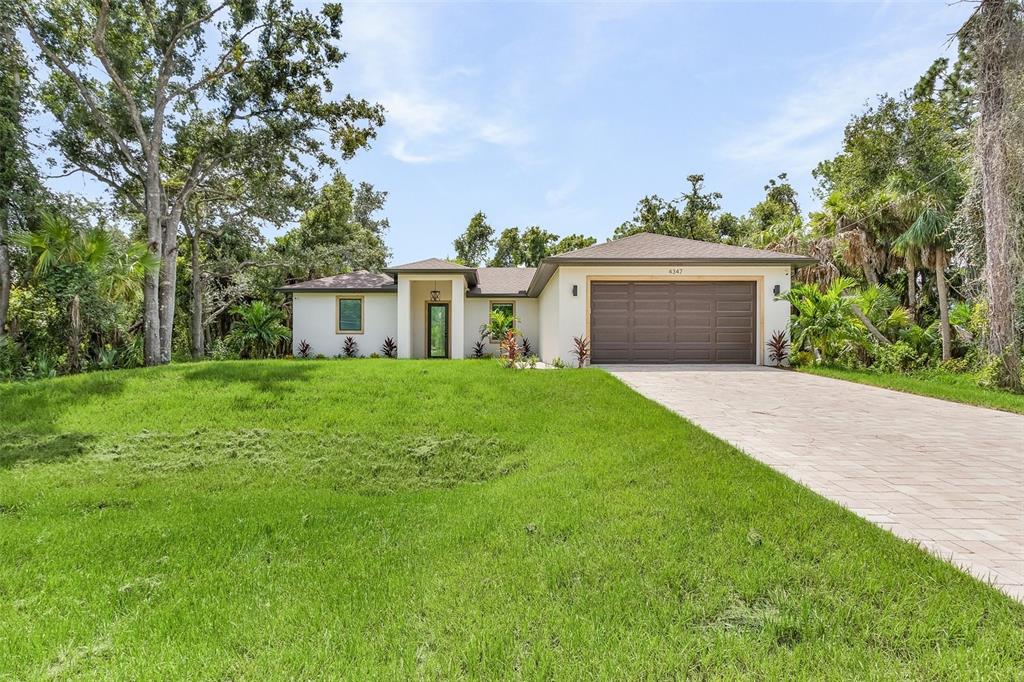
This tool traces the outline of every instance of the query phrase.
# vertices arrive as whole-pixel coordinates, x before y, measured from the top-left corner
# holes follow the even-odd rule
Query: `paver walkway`
[[[606,369],[642,394],[662,404],[783,473],[901,537],[909,539],[1024,602],[1024,415],[1017,415],[796,372],[757,367],[662,366],[607,366]]]

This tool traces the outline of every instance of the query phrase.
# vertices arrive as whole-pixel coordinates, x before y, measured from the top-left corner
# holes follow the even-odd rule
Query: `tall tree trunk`
[[[865,277],[865,278],[869,285],[877,286],[879,283],[878,277],[873,265],[867,260],[862,261],[862,267]]]
[[[917,317],[917,297],[916,286],[917,272],[915,267],[907,262],[907,287],[908,309],[909,315],[912,322],[916,323]]]
[[[177,221],[165,220],[163,224],[163,254],[161,260],[159,298],[160,355],[161,363],[169,363],[171,359],[174,317],[176,305],[177,251]]]
[[[147,272],[144,279],[143,288],[144,315],[143,320],[144,348],[144,365],[149,366],[160,364],[161,337],[160,332],[160,286],[162,263],[161,267]],[[146,196],[147,247],[152,254],[162,259],[162,223],[161,218],[162,208],[159,172],[151,171],[147,177],[145,190]]]
[[[0,338],[6,333],[7,325],[7,318],[12,284],[11,277],[11,270],[8,249],[5,240],[6,231],[4,221],[0,219]]]
[[[200,234],[197,228],[191,232],[191,272],[192,282],[191,291],[192,295],[191,318],[191,352],[193,359],[199,359],[205,356],[205,326],[203,322],[203,286],[200,255]]]
[[[81,371],[80,349],[82,326],[79,295],[74,295],[69,304],[68,368],[69,373],[77,373]]]
[[[945,251],[940,249],[935,255],[936,284],[938,295],[938,303],[940,318],[940,330],[942,349],[942,360],[947,361],[951,359],[951,331],[949,319],[948,289],[945,275],[946,259]]]
[[[1011,170],[1006,137],[1009,108],[1006,87],[1014,57],[1011,51],[1012,31],[1017,30],[1013,4],[1007,0],[982,0],[978,12],[981,33],[977,49],[979,70],[978,87],[980,98],[977,152],[980,158],[986,260],[985,273],[988,313],[988,351],[1002,361],[997,381],[1006,388],[1017,389],[1021,387],[1019,353],[1014,327],[1014,287],[1018,280],[1016,246],[1013,231],[1013,212],[1010,185]]]

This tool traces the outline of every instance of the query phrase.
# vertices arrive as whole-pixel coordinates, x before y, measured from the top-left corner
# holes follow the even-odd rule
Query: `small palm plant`
[[[789,352],[789,341],[784,332],[776,330],[768,343],[770,361],[777,367],[780,367],[784,361],[788,358]]]
[[[237,306],[231,312],[238,318],[233,325],[227,337],[228,344],[243,358],[261,359],[276,356],[280,344],[290,338],[291,334],[288,329],[282,322],[282,312],[268,306],[265,302],[256,300],[251,303]]]
[[[481,340],[488,338],[499,341],[505,338],[507,331],[514,328],[516,324],[519,320],[513,315],[500,310],[492,310],[486,323],[479,328]]]
[[[517,363],[521,356],[521,351],[516,338],[517,330],[509,327],[500,343],[500,347],[501,355],[504,357],[506,366],[510,368],[517,368]]]
[[[572,353],[577,359],[578,367],[583,368],[586,364],[590,355],[590,343],[588,338],[578,336],[573,338],[573,348]]]
[[[816,286],[804,284],[796,284],[780,298],[789,302],[796,310],[791,318],[790,333],[793,349],[800,350],[809,347],[818,363],[827,363],[835,360],[854,343],[863,340],[865,329],[853,310],[853,303],[848,293],[856,284],[852,278],[838,277],[823,291]]]
[[[358,346],[356,341],[353,336],[348,336],[344,339],[343,348],[343,353],[346,358],[355,358],[358,354]]]

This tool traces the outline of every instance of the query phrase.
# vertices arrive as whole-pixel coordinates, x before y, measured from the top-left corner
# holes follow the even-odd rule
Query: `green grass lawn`
[[[911,374],[880,374],[862,370],[852,370],[829,367],[802,367],[800,371],[840,379],[878,386],[904,392],[1006,411],[1024,414],[1024,395],[978,386],[976,375],[966,374],[957,374],[940,370],[926,370]]]
[[[131,679],[389,678],[765,678],[1018,679],[1024,667],[1024,606],[791,482],[644,398],[598,369],[512,372],[489,362],[355,360],[208,363],[79,376],[0,388],[0,678],[76,677]]]

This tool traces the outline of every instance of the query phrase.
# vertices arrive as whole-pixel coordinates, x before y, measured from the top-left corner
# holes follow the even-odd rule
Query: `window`
[[[489,307],[489,311],[492,312],[499,311],[510,317],[514,317],[515,313],[515,307],[514,302],[491,301]],[[498,343],[502,340],[491,336],[490,341],[492,343]]]
[[[350,334],[363,332],[363,297],[343,297],[339,296],[337,299],[337,333],[346,333]]]

